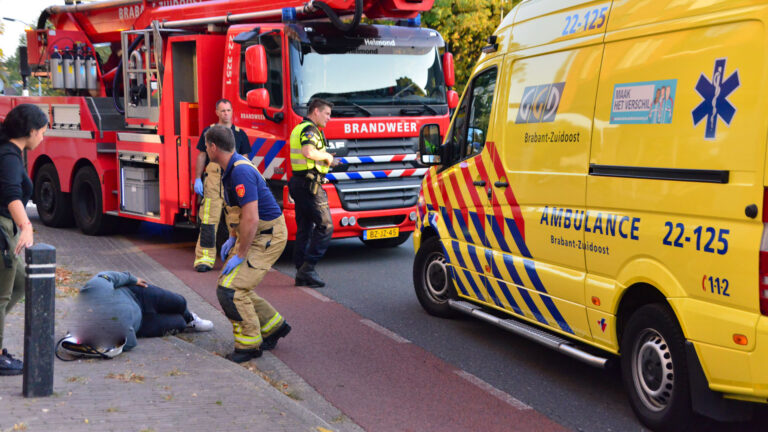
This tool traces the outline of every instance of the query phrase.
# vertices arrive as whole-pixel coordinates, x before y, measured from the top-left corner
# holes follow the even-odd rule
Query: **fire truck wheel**
[[[448,300],[456,298],[455,292],[447,265],[447,261],[439,237],[431,237],[424,242],[416,254],[413,270],[414,287],[420,304],[430,315],[446,318],[454,318],[459,313],[448,306]]]
[[[361,237],[361,241],[368,247],[380,249],[385,248],[391,248],[396,247],[404,243],[410,238],[411,232],[405,232],[407,233],[402,233],[397,237],[384,239],[372,240],[366,240]]]
[[[685,426],[694,416],[692,412],[688,372],[684,343],[684,336],[672,312],[665,304],[650,304],[642,307],[632,314],[625,328],[621,343],[621,356],[622,376],[633,410],[641,421],[652,430],[667,431],[683,430]]]
[[[61,190],[59,179],[55,166],[51,163],[47,163],[39,168],[35,176],[34,183],[34,198],[40,218],[45,225],[55,227],[64,227],[71,226],[73,222],[71,199],[70,194],[64,193]]]
[[[103,207],[100,181],[98,175],[92,167],[85,167],[78,170],[73,180],[72,197],[74,218],[76,223],[82,232],[88,235],[97,235],[106,233],[112,224],[109,222],[115,222],[102,212]]]

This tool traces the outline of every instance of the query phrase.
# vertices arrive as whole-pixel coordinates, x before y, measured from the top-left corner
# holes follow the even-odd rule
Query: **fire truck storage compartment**
[[[159,215],[160,202],[159,183],[159,158],[157,154],[134,152],[120,152],[121,194],[121,211],[151,216]]]

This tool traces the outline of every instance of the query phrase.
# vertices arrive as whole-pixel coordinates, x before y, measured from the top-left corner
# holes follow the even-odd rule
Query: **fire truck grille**
[[[336,186],[343,208],[348,211],[362,211],[409,207],[416,205],[421,185],[421,177],[403,177],[405,178],[359,180],[337,181]]]
[[[334,172],[348,172],[403,169],[416,168],[418,164],[414,157],[418,150],[418,138],[413,136],[408,138],[369,139],[347,140],[339,140],[329,139],[330,151],[334,153],[339,157],[347,158],[347,163],[336,168]],[[408,155],[404,161],[402,157],[392,158],[396,160],[390,160],[385,156],[401,156]],[[369,160],[375,158],[375,162]]]

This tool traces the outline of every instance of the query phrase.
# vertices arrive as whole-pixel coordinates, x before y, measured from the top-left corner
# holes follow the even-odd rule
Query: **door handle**
[[[474,182],[473,180],[473,185],[477,186],[478,187],[482,187],[486,186],[486,181],[484,180],[475,180]]]
[[[509,183],[505,181],[496,181],[494,184],[495,187],[500,187],[498,188],[507,187],[509,186]]]

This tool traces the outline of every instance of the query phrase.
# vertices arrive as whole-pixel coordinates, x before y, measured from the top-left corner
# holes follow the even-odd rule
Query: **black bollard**
[[[23,397],[39,397],[50,396],[53,391],[54,365],[54,355],[55,285],[56,251],[53,246],[45,244],[36,244],[26,250],[25,256],[26,268],[24,345],[23,386]]]

